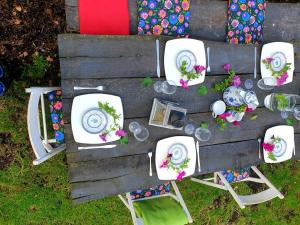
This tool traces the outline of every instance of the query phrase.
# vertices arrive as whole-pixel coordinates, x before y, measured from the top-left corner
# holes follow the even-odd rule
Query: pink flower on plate
[[[107,135],[105,134],[100,134],[99,136],[102,141],[106,142],[107,140]]]
[[[250,112],[248,113],[253,112],[253,109],[248,107],[247,107],[246,110],[246,112]]]
[[[266,58],[267,63],[270,64],[271,64],[271,63],[274,59],[270,57]]]
[[[168,166],[169,161],[167,160],[165,160],[161,163],[160,168],[167,168]]]
[[[240,125],[240,122],[239,121],[235,121],[232,123],[235,127],[236,126]]]
[[[270,152],[272,152],[274,149],[274,145],[272,144],[267,143],[263,143],[262,145],[264,150]]]
[[[189,80],[185,81],[182,79],[180,79],[180,83],[182,88],[186,90],[190,89],[189,88],[188,85],[188,81]]]
[[[231,113],[227,112],[224,113],[218,116],[219,118],[225,120],[227,116],[228,117],[231,116]]]
[[[232,83],[233,86],[240,86],[241,85],[241,81],[239,76],[235,75],[233,78]]]
[[[288,73],[286,72],[284,73],[278,78],[277,79],[277,86],[279,86],[283,85],[286,81],[288,77]]]
[[[127,132],[121,129],[120,129],[116,131],[115,134],[120,137],[122,137],[127,136]]]
[[[206,70],[206,67],[205,67],[201,65],[195,65],[193,68],[195,69],[196,73],[199,73],[197,74],[201,73]]]
[[[230,70],[231,66],[230,64],[226,64],[224,65],[223,66],[224,70],[228,72]]]
[[[185,171],[181,171],[177,176],[176,180],[177,179],[179,181],[181,181],[186,174],[186,172]]]

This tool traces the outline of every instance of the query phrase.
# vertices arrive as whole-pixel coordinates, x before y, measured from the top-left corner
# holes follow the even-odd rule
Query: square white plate
[[[281,156],[280,157],[276,157],[276,159],[278,160],[274,161],[269,158],[268,157],[268,152],[263,149],[264,159],[266,163],[277,163],[282,162],[288,160],[292,158],[295,146],[294,137],[294,128],[291,126],[283,125],[279,125],[281,126],[276,126],[268,129],[265,134],[264,141],[264,143],[270,143],[272,136],[275,135],[275,137],[279,137],[285,140],[287,144],[287,148],[285,153]]]
[[[274,42],[263,45],[261,55],[261,60],[260,64],[261,70],[261,74],[262,78],[268,77],[272,77],[272,74],[270,70],[267,70],[265,65],[264,65],[262,61],[267,58],[271,57],[274,53],[279,52],[281,52],[285,54],[287,61],[287,63],[291,63],[291,68],[288,72],[288,77],[285,83],[283,84],[286,84],[292,82],[293,78],[293,72],[295,68],[294,59],[294,49],[293,44],[282,42]]]
[[[89,110],[94,108],[98,108],[98,102],[106,103],[107,102],[116,109],[116,112],[121,115],[120,120],[120,128],[122,128],[124,120],[123,110],[121,98],[117,96],[105,94],[85,94],[87,95],[76,96],[73,100],[72,108],[71,113],[71,123],[74,140],[79,143],[94,144],[99,144],[112,142],[117,140],[121,138],[114,133],[116,132],[112,132],[107,135],[107,141],[105,142],[98,136],[101,134],[93,134],[89,133],[83,128],[82,123],[82,118],[85,113]],[[107,127],[109,127],[112,122],[112,117],[108,115],[108,123]]]
[[[184,50],[188,50],[192,52],[195,56],[197,60],[196,64],[199,65],[206,67],[206,55],[204,45],[205,44],[201,41],[193,39],[181,38],[182,39],[177,39],[171,40],[166,42],[164,57],[164,66],[166,78],[167,81],[173,81],[177,86],[181,86],[180,81],[181,77],[181,73],[177,68],[176,64],[176,60],[178,53]],[[188,85],[190,86],[198,84],[203,83],[205,79],[205,71],[202,72],[203,76],[201,76],[197,79],[189,81]]]
[[[169,148],[174,144],[178,143],[183,144],[186,148],[188,152],[188,157],[190,160],[188,163],[188,168],[183,169],[186,173],[185,177],[193,175],[195,170],[196,162],[196,151],[195,142],[193,137],[185,136],[173,136],[175,137],[171,137],[163,139],[157,142],[156,151],[155,161],[157,174],[159,179],[162,180],[176,180],[177,176],[177,174],[174,170],[165,168],[160,168],[160,166],[163,161],[167,156]]]

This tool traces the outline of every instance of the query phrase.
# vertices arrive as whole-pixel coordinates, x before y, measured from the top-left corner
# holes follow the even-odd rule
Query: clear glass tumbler
[[[129,124],[129,128],[130,132],[131,132],[135,135],[134,136],[136,139],[137,140],[142,142],[148,139],[149,135],[149,132],[147,128],[143,126],[142,126],[137,122],[134,121]]]

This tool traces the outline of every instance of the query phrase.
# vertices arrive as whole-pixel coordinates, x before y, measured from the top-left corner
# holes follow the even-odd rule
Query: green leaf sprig
[[[224,81],[215,83],[213,89],[214,91],[218,92],[222,92],[227,88],[230,86],[231,86],[233,78],[235,75],[235,71],[232,69],[231,68],[228,72],[228,76]]]
[[[243,104],[238,107],[232,106],[227,106],[226,109],[229,110],[233,110],[240,113],[245,112],[246,112],[247,106],[246,104]]]
[[[197,73],[193,70],[188,72],[186,69],[187,63],[188,62],[184,60],[181,65],[180,67],[180,71],[182,75],[182,76],[187,78],[187,80],[192,80],[197,79],[201,76],[203,75],[201,73]]]
[[[152,78],[151,77],[147,77],[143,79],[142,83],[141,84],[143,88],[144,86],[144,88],[152,86],[154,82]]]
[[[219,130],[222,131],[224,131],[225,130],[227,126],[227,122],[224,120],[218,117],[215,119],[215,120],[218,126],[219,126]]]
[[[287,98],[282,94],[277,94],[276,96],[275,94],[275,99],[277,103],[277,109],[279,110],[283,110],[289,106],[289,102],[288,98]]]

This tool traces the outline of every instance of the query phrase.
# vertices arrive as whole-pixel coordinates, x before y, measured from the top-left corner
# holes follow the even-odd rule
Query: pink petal
[[[230,70],[231,66],[230,64],[226,64],[224,65],[223,66],[224,70],[228,72]]]

